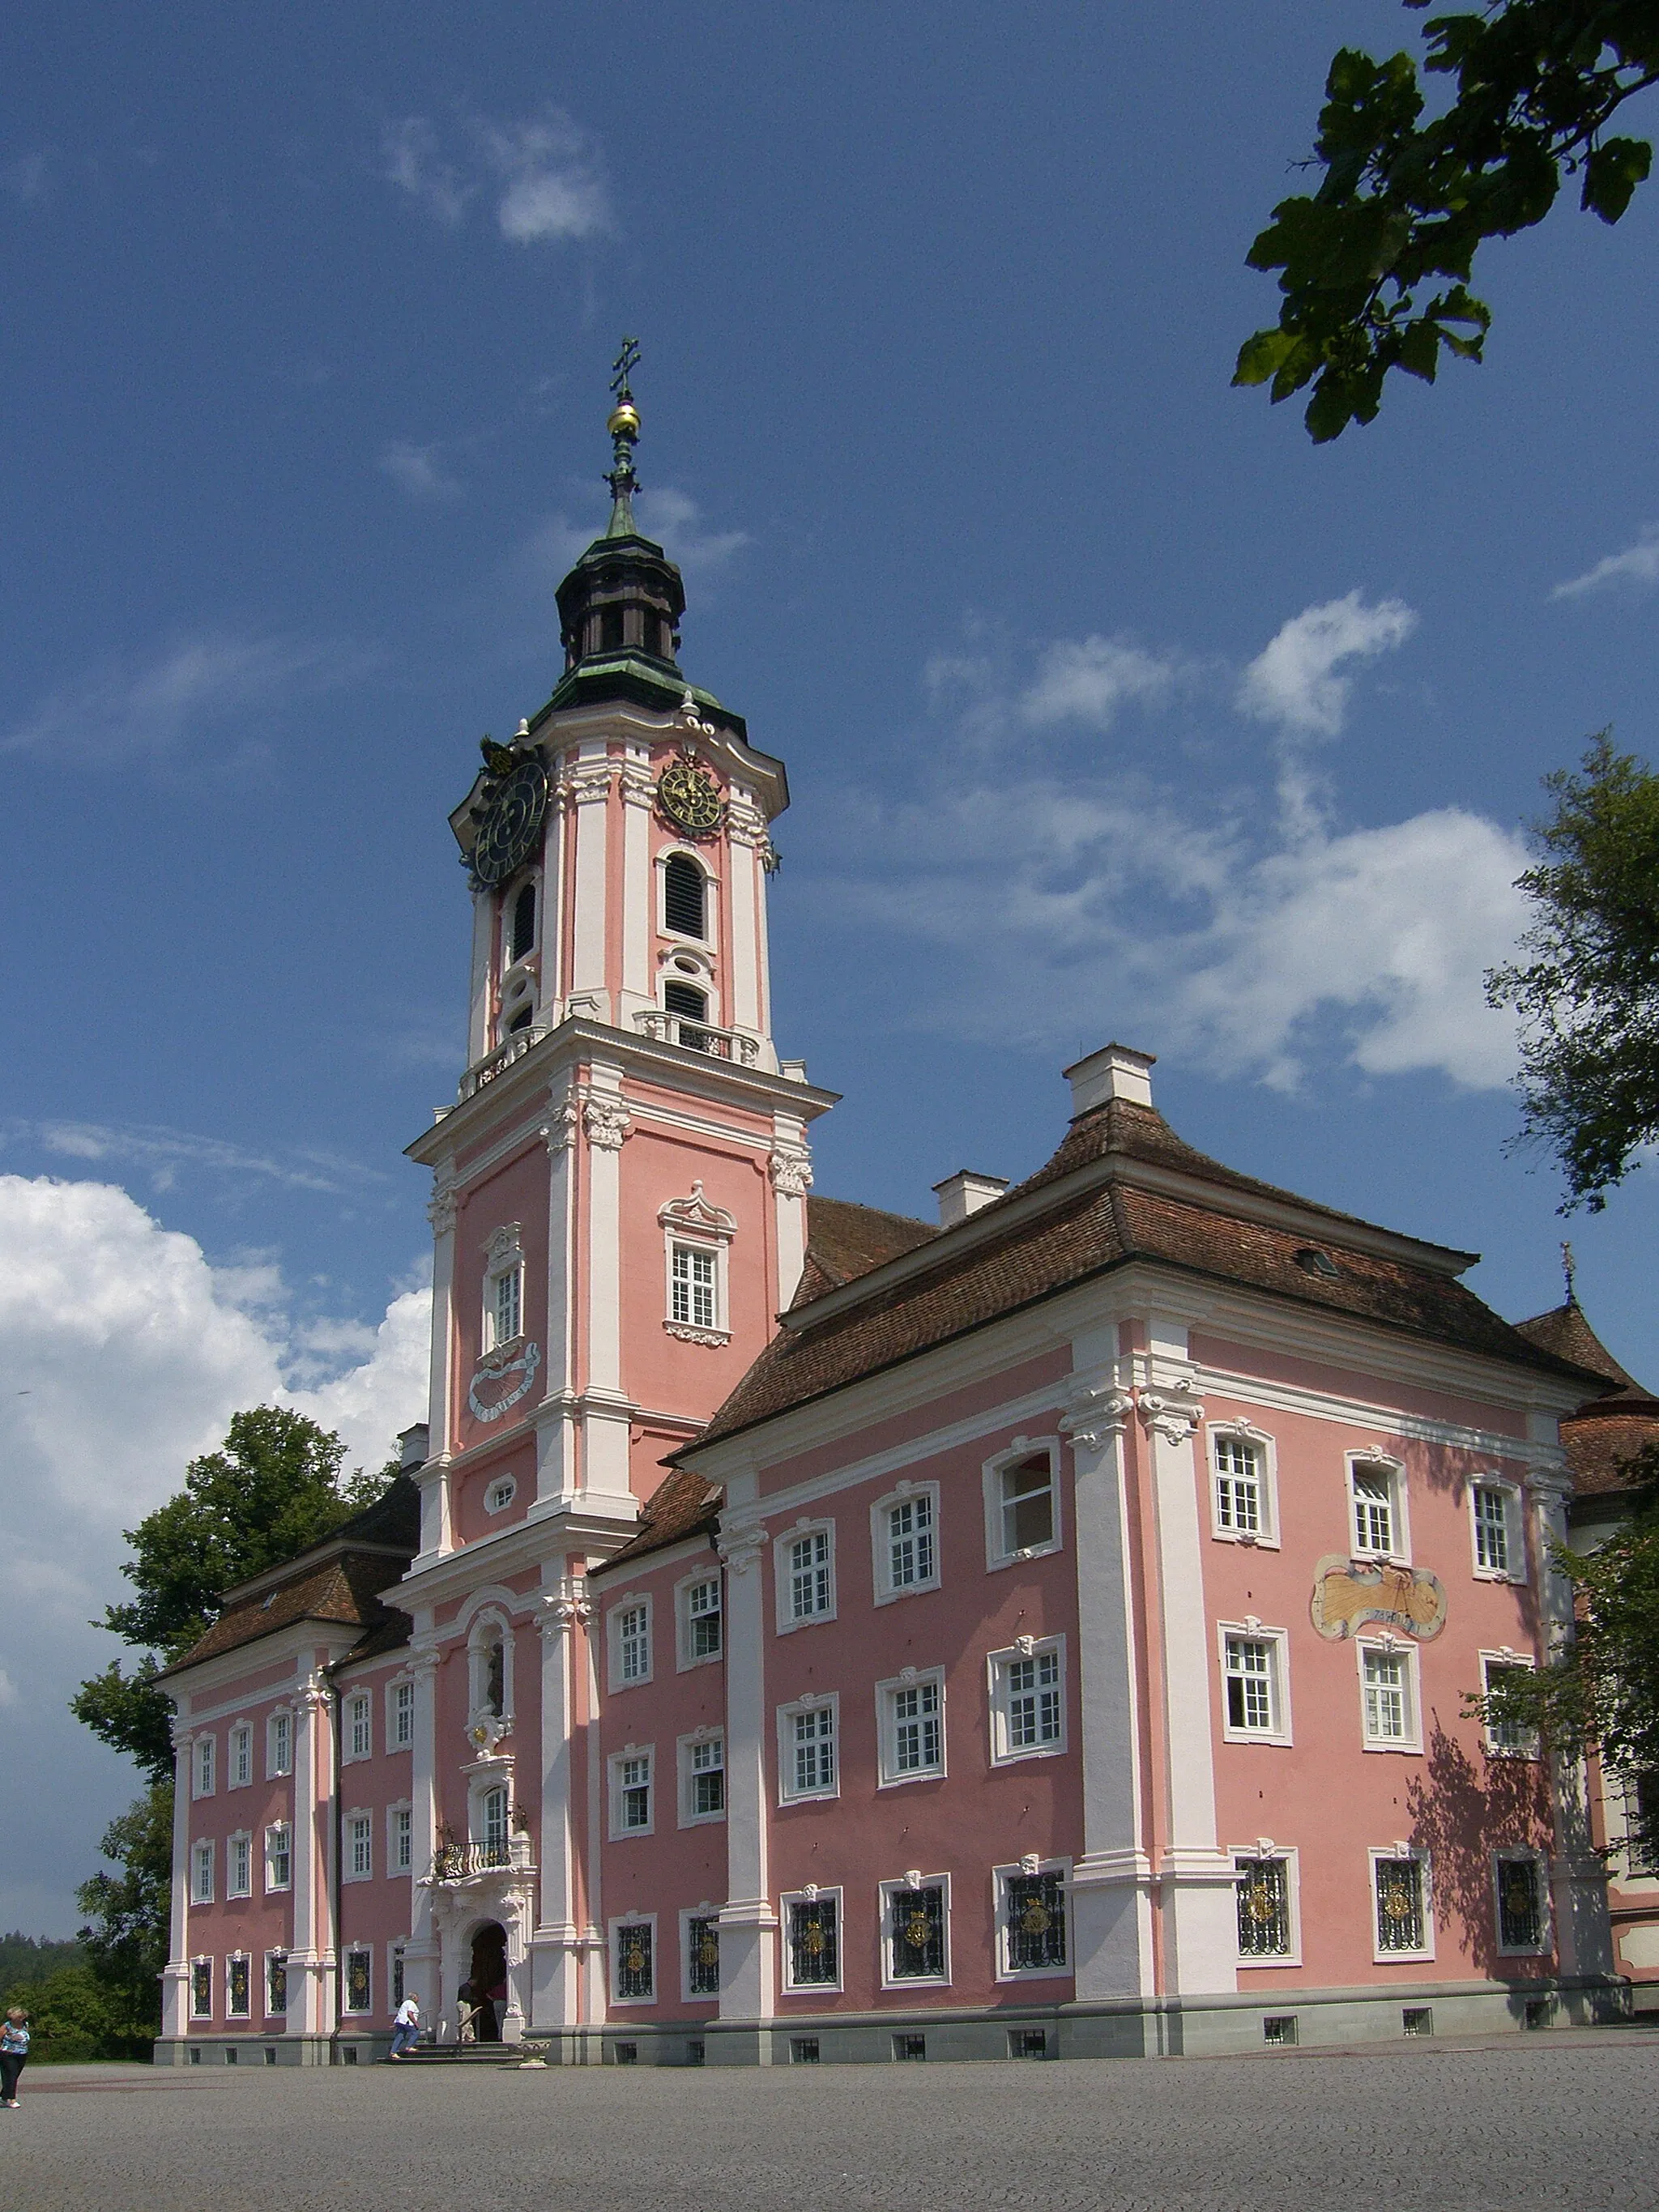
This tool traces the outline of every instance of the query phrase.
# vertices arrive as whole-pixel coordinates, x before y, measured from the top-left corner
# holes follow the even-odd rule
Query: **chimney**
[[[964,1220],[1001,1195],[1009,1188],[1008,1180],[964,1170],[957,1172],[933,1187],[939,1201],[939,1217],[941,1228],[949,1228]]]
[[[429,1433],[428,1424],[423,1422],[414,1425],[399,1433],[398,1440],[399,1446],[398,1465],[400,1473],[412,1473],[423,1466],[428,1456]]]
[[[1150,1073],[1156,1057],[1114,1042],[1102,1048],[1063,1071],[1072,1087],[1073,1120],[1113,1098],[1149,1108],[1153,1104]]]

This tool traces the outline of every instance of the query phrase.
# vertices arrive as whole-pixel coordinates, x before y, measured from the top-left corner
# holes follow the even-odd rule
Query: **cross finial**
[[[1576,1263],[1571,1243],[1564,1241],[1560,1247],[1567,1296],[1567,1303],[1571,1305],[1577,1304],[1575,1284]]]
[[[612,365],[613,373],[610,388],[619,402],[632,400],[629,380],[633,368],[638,364],[640,350],[637,340],[632,337],[624,337],[618,356]]]

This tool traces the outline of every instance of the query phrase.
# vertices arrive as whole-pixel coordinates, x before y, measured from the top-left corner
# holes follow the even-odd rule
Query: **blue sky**
[[[1376,427],[1316,452],[1293,410],[1228,388],[1233,352],[1276,301],[1242,257],[1309,143],[1330,52],[1416,43],[1421,18],[1388,4],[847,5],[830,10],[427,5],[36,9],[13,27],[0,101],[1,457],[0,774],[6,965],[0,983],[0,1413],[13,1549],[0,1580],[0,1754],[40,1777],[36,1826],[0,1877],[0,1921],[71,1925],[67,1881],[130,1779],[62,1715],[66,1687],[104,1655],[83,1620],[117,1591],[120,1526],[167,1492],[236,1405],[285,1388],[374,1459],[416,1405],[424,1189],[398,1154],[452,1091],[460,1046],[468,915],[445,816],[471,778],[477,740],[541,704],[559,661],[552,586],[603,518],[605,377],[623,331],[641,336],[642,516],[685,567],[684,665],[791,769],[773,915],[779,1042],[847,1099],[819,1132],[818,1188],[914,1212],[955,1167],[1026,1173],[1060,1134],[1063,1063],[1114,1034],[1159,1054],[1158,1099],[1185,1135],[1236,1165],[1389,1224],[1486,1254],[1474,1285],[1512,1317],[1559,1297],[1555,1174],[1508,1155],[1513,1041],[1479,993],[1520,918],[1510,884],[1541,776],[1601,726],[1650,750],[1659,584],[1653,194],[1612,232],[1564,206],[1544,231],[1490,252],[1480,285],[1497,311],[1488,366],[1394,392]],[[1659,1181],[1649,1169],[1573,1236],[1591,1317],[1637,1372],[1659,1378],[1650,1267]]]

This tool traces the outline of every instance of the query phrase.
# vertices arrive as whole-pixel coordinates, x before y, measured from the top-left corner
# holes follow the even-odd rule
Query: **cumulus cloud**
[[[1352,678],[1336,672],[1346,661],[1370,659],[1401,644],[1416,629],[1418,616],[1399,599],[1389,599],[1368,606],[1357,589],[1341,599],[1310,607],[1285,623],[1261,654],[1246,667],[1237,685],[1237,703],[1241,712],[1274,725],[1292,737],[1334,737],[1341,731]]]
[[[1659,583],[1659,525],[1644,526],[1634,544],[1619,554],[1604,557],[1584,574],[1555,586],[1551,595],[1555,599],[1576,598],[1611,586],[1631,586],[1639,588]]]
[[[1036,677],[1018,703],[1021,720],[1032,728],[1068,722],[1109,730],[1124,704],[1161,705],[1168,700],[1181,667],[1176,658],[1152,653],[1127,640],[1092,635],[1080,641],[1060,641],[1048,646],[1042,654]]]
[[[416,115],[383,125],[380,140],[380,174],[422,204],[446,228],[459,228],[474,200],[489,191],[501,236],[518,246],[581,240],[609,233],[613,223],[599,150],[593,140],[561,110],[549,106],[523,121],[471,118],[448,151],[431,121]]]
[[[380,173],[389,181],[421,202],[445,228],[458,228],[478,185],[465,179],[456,165],[441,156],[436,132],[426,118],[416,116],[383,125],[380,138]]]
[[[642,529],[659,541],[686,574],[703,576],[718,568],[750,543],[750,535],[742,530],[714,531],[707,528],[696,501],[672,487],[640,494],[635,506]]]
[[[321,1148],[295,1148],[262,1153],[223,1139],[162,1127],[119,1126],[49,1120],[37,1122],[14,1121],[0,1130],[3,1141],[29,1140],[55,1157],[84,1162],[137,1166],[146,1170],[153,1190],[173,1189],[182,1170],[204,1170],[240,1184],[271,1183],[284,1188],[343,1194],[386,1181],[386,1175]]]
[[[444,464],[440,445],[420,446],[406,441],[392,441],[383,450],[377,463],[380,470],[412,500],[437,502],[450,501],[462,497],[464,485]]]
[[[397,1431],[425,1414],[429,1293],[402,1289],[376,1325],[346,1330],[331,1350],[324,1327],[292,1322],[279,1274],[269,1263],[215,1267],[191,1237],[166,1229],[123,1189],[108,1183],[0,1176],[0,1463],[5,1469],[6,1542],[0,1549],[0,1611],[12,1698],[0,1698],[0,1769],[34,1777],[30,1819],[0,1869],[0,1925],[51,1910],[51,1925],[73,1925],[70,1890],[93,1869],[96,1834],[134,1790],[131,1769],[96,1747],[64,1710],[76,1682],[113,1656],[117,1646],[88,1622],[123,1594],[124,1530],[176,1489],[187,1461],[219,1443],[233,1412],[261,1402],[289,1403],[343,1435],[349,1464],[377,1468],[392,1454]]]

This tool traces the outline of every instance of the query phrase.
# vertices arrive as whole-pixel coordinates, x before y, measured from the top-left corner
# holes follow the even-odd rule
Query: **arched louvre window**
[[[707,1018],[707,996],[702,991],[689,984],[671,981],[664,986],[664,1006],[668,1012],[695,1021],[702,1021]]]
[[[671,932],[701,939],[706,935],[706,879],[701,867],[685,855],[678,854],[669,856],[664,869],[664,912],[665,927]]]
[[[520,886],[512,902],[508,933],[507,952],[509,964],[514,963],[526,957],[534,948],[536,923],[536,885],[532,880]]]

